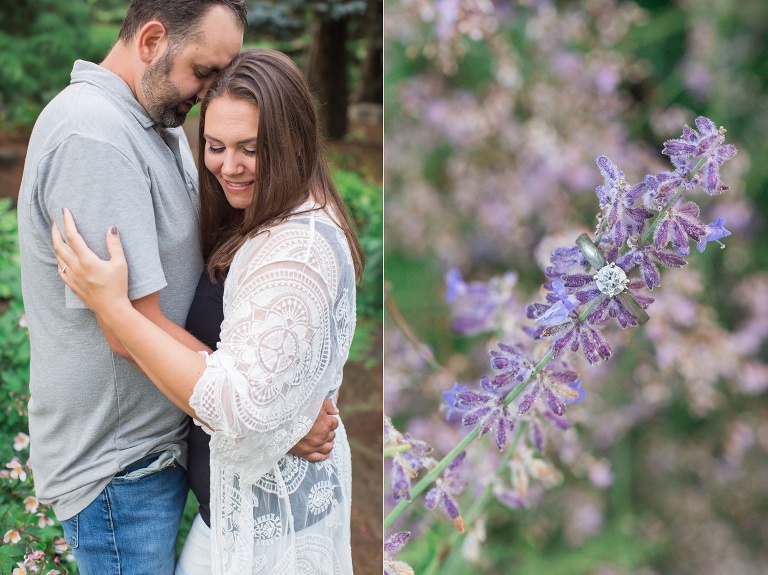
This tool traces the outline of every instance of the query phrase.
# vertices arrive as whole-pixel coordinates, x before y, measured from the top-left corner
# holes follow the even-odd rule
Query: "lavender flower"
[[[555,279],[552,283],[552,289],[554,294],[558,299],[555,303],[536,317],[536,321],[546,327],[559,324],[565,322],[568,318],[573,310],[581,303],[575,295],[566,293],[565,287],[562,281]]]
[[[510,346],[502,343],[498,343],[499,351],[491,350],[490,354],[492,357],[491,364],[492,368],[502,372],[491,380],[491,385],[501,391],[507,391],[509,385],[514,382],[521,383],[529,378],[533,372],[535,365],[530,359],[524,347],[519,344],[514,346]]]
[[[688,178],[691,182],[700,186],[710,195],[720,194],[730,188],[720,181],[719,169],[722,164],[736,155],[736,148],[732,145],[723,145],[725,137],[725,128],[718,129],[715,123],[704,117],[698,117],[695,122],[698,132],[685,125],[682,136],[678,139],[666,141],[662,153],[669,156],[678,173],[682,176]],[[693,169],[698,163],[700,159],[704,162],[697,174],[692,174]]]
[[[585,323],[576,321],[547,328],[546,336],[551,336],[555,340],[552,347],[552,357],[557,359],[567,346],[574,353],[581,349],[589,363],[593,364],[603,360],[607,360],[613,353],[611,346],[598,330],[594,329]]]
[[[465,460],[466,452],[462,452],[440,475],[436,481],[434,487],[426,494],[425,503],[427,509],[432,510],[436,509],[439,504],[453,521],[455,526],[460,532],[464,533],[464,522],[460,514],[458,503],[455,498],[467,487],[467,481],[460,475],[459,470]]]
[[[661,219],[654,233],[654,245],[658,251],[671,242],[680,256],[686,256],[690,254],[689,241],[699,242],[701,238],[706,232],[706,228],[698,217],[700,211],[698,205],[693,202],[685,202],[679,197]]]
[[[653,217],[653,213],[641,206],[635,206],[636,202],[640,199],[645,189],[644,183],[632,186],[625,180],[624,173],[617,168],[606,156],[598,156],[596,162],[605,181],[604,185],[596,187],[596,192],[599,200],[600,206],[604,211],[604,223],[607,227],[608,235],[617,246],[621,246],[631,235],[639,235],[644,228],[647,220]]]
[[[539,326],[522,330],[535,340],[550,339],[550,350],[538,361],[532,359],[532,345],[498,343],[498,350],[491,350],[491,367],[498,372],[493,377],[483,377],[475,390],[454,382],[453,387],[442,394],[447,406],[447,418],[461,418],[461,425],[473,428],[439,464],[424,458],[428,452],[411,446],[397,453],[401,460],[393,463],[393,485],[396,497],[410,499],[410,480],[422,466],[433,469],[414,491],[420,493],[431,480],[436,483],[426,494],[426,507],[431,510],[441,506],[455,522],[461,519],[456,497],[467,485],[458,473],[467,445],[478,436],[491,434],[500,452],[511,442],[513,446],[501,461],[511,457],[512,489],[508,489],[495,478],[492,483],[495,496],[511,507],[527,506],[529,478],[551,485],[561,479],[557,469],[542,458],[546,423],[565,430],[569,425],[565,417],[567,405],[582,402],[586,396],[579,374],[563,360],[566,350],[575,353],[581,350],[589,364],[607,360],[614,352],[602,332],[613,319],[623,328],[640,325],[649,319],[645,311],[654,301],[646,292],[661,285],[661,268],[685,267],[692,240],[702,252],[707,242],[716,241],[730,234],[720,217],[706,226],[700,219],[699,205],[683,199],[682,192],[700,186],[711,195],[727,189],[719,180],[719,167],[736,153],[733,146],[724,145],[724,131],[705,118],[696,119],[697,132],[686,126],[680,139],[667,141],[663,152],[670,156],[675,170],[646,176],[640,184],[630,185],[623,172],[604,155],[595,159],[605,182],[595,188],[601,209],[594,243],[587,234],[581,234],[573,245],[553,249],[546,272],[545,301],[529,305],[527,315]],[[467,283],[455,268],[446,274],[446,300],[453,305],[454,328],[467,334],[489,331],[513,307],[511,289],[516,279],[511,273],[500,280]],[[407,504],[403,500],[384,523],[390,527]],[[411,439],[404,435],[393,442]],[[520,440],[527,426],[527,439]]]
[[[408,433],[401,433],[393,426],[389,416],[384,417],[384,448],[393,451],[392,462],[391,481],[395,500],[405,499],[410,500],[411,481],[418,475],[419,470],[427,466],[429,462],[428,457],[432,450],[431,446],[426,442],[412,438]]]
[[[446,410],[446,420],[449,421],[455,415],[461,413],[461,410],[456,408],[456,394],[464,392],[467,390],[467,386],[460,385],[455,381],[452,389],[441,393],[448,407]]]
[[[529,412],[539,398],[543,398],[549,410],[557,417],[562,417],[566,411],[566,404],[579,403],[584,399],[586,393],[581,387],[581,380],[578,373],[574,371],[563,362],[559,361],[550,364],[540,372],[530,388],[530,392],[523,396],[519,406],[519,414],[523,415]]]
[[[487,282],[465,282],[459,270],[454,268],[448,271],[445,276],[446,288],[446,302],[450,304],[453,318],[453,328],[459,333],[466,335],[472,335],[493,330],[497,324],[500,316],[506,312],[514,302],[513,289],[517,281],[517,275],[509,272],[500,278],[493,278]]]
[[[407,542],[410,537],[410,532],[398,532],[386,539],[384,543],[384,575],[415,575],[413,570],[407,563],[400,561],[393,560],[394,555],[400,552]]]
[[[701,238],[701,239],[697,245],[697,249],[700,253],[704,252],[707,242],[717,242],[721,247],[725,246],[719,240],[724,237],[731,235],[731,232],[724,228],[725,218],[718,218],[706,226],[707,232],[705,236]]]
[[[499,387],[493,384],[489,378],[485,377],[481,380],[481,390],[470,390],[454,393],[452,409],[464,413],[461,422],[463,426],[474,426],[480,424],[480,435],[491,433],[499,450],[503,450],[515,425],[516,417],[512,415],[507,405],[503,403],[504,394]]]

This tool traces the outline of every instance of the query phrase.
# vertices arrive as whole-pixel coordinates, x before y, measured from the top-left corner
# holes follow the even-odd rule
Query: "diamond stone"
[[[625,289],[629,282],[624,270],[617,266],[613,262],[603,267],[593,276],[599,290],[604,294],[610,297],[614,297],[620,293]]]

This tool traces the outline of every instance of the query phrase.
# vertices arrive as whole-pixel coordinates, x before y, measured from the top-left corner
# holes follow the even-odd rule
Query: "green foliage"
[[[364,181],[358,173],[337,169],[334,173],[334,180],[348,208],[366,258],[366,263],[361,283],[357,290],[357,325],[349,356],[350,361],[378,361],[370,353],[376,345],[375,335],[380,331],[383,307],[383,194],[381,186]]]
[[[57,0],[28,0],[4,7],[3,17],[0,21],[0,126],[31,125],[43,107],[62,89],[68,84],[72,64],[76,59],[101,60],[110,46],[95,44],[89,32],[90,20],[89,4],[84,0],[61,2]]]
[[[361,245],[365,253],[366,263],[361,284],[358,288],[357,305],[358,317],[381,319],[383,300],[382,290],[383,274],[382,264],[383,260],[383,194],[381,186],[363,180],[358,173],[338,169],[334,174],[334,179],[339,191],[347,205]]]
[[[25,412],[29,377],[29,340],[27,331],[22,325],[24,321],[24,313],[21,294],[20,266],[18,248],[16,214],[11,208],[10,200],[5,199],[0,202],[0,394],[8,398],[0,415],[0,436],[11,436],[27,428]],[[0,453],[5,455],[1,446]]]
[[[17,217],[9,199],[0,200],[0,397],[6,398],[1,404],[0,423],[0,535],[16,529],[21,540],[0,547],[0,572],[8,573],[33,552],[43,552],[34,563],[44,572],[55,568],[64,573],[73,573],[63,564],[54,563],[54,559],[69,551],[63,541],[61,527],[52,521],[53,513],[48,507],[37,503],[30,471],[25,464],[28,457],[28,446],[14,445],[14,439],[28,430],[26,410],[28,397],[30,347],[25,321],[21,292],[20,261],[17,234]],[[14,477],[6,463],[18,461],[23,474]]]

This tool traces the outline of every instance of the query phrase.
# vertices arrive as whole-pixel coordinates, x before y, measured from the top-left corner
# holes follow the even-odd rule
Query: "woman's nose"
[[[232,153],[226,153],[224,158],[224,162],[222,168],[222,173],[226,175],[232,175],[237,174],[241,172],[243,168],[242,164],[237,160],[236,154]]]

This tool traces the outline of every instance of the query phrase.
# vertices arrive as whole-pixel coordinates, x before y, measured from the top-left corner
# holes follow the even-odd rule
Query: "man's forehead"
[[[190,43],[189,48],[192,55],[199,65],[212,69],[223,69],[240,51],[242,47],[243,32],[234,14],[228,9],[222,6],[215,6],[209,10],[200,23],[200,28],[198,32]]]

